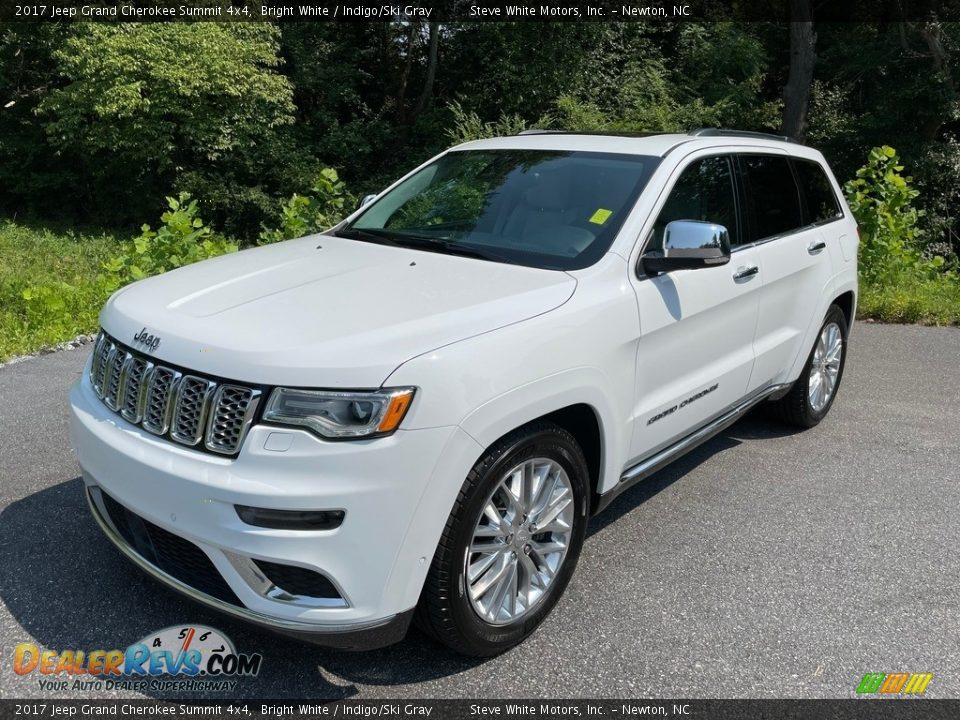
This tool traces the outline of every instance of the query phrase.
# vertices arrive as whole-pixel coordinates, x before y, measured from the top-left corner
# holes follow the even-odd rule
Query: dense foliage
[[[0,216],[38,226],[115,228],[117,238],[135,238],[121,247],[97,235],[35,233],[38,264],[23,262],[30,234],[21,224],[0,226],[6,252],[20,253],[22,278],[0,273],[0,331],[21,350],[94,325],[96,304],[119,283],[250,244],[275,242],[327,227],[354,207],[357,197],[380,190],[402,173],[454,142],[547,126],[566,130],[681,131],[706,125],[778,132],[800,117],[798,137],[824,151],[845,189],[862,231],[863,310],[880,318],[955,323],[959,318],[960,181],[960,26],[936,21],[890,21],[885,23],[815,23],[806,56],[812,71],[808,78],[794,76],[794,35],[786,23],[677,22],[641,23],[352,23],[0,24]],[[140,227],[165,203],[170,203],[157,230]],[[62,271],[50,248],[58,245],[75,264]],[[798,85],[805,103],[799,114],[787,90]]]
[[[281,204],[296,193],[307,196],[322,167],[334,167],[358,195],[377,190],[455,139],[548,124],[565,129],[684,130],[698,126],[728,126],[776,132],[783,120],[783,92],[790,70],[790,35],[786,23],[683,22],[655,23],[351,23],[9,24],[0,30],[0,214],[136,228],[166,196],[185,191],[200,199],[205,217],[220,231],[248,242],[281,223]],[[823,149],[841,177],[851,177],[871,147],[895,143],[921,194],[923,242],[936,244],[939,255],[956,251],[957,223],[953,210],[960,195],[960,145],[955,140],[960,105],[954,78],[960,70],[960,30],[951,23],[892,21],[885,24],[816,23],[815,62],[804,131],[808,141]]]

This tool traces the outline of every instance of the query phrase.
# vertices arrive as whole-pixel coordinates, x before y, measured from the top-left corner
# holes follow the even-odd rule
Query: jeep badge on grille
[[[147,330],[145,327],[133,337],[134,343],[139,343],[145,346],[150,351],[156,350],[159,345],[161,340],[160,337],[152,334],[148,334]]]

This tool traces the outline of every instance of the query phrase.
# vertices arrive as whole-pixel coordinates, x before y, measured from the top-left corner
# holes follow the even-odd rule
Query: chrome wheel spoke
[[[470,595],[475,600],[479,600],[495,586],[499,587],[500,583],[506,575],[510,564],[505,557],[501,556],[501,561],[495,568],[492,566],[473,583],[470,588]]]
[[[530,555],[540,574],[547,579],[547,582],[551,581],[555,575],[555,571],[548,561],[545,555],[538,548],[534,547],[531,551]]]
[[[570,531],[570,525],[565,523],[561,519],[557,519],[543,526],[537,525],[537,534],[546,533],[565,533]]]
[[[475,538],[484,537],[488,538],[491,537],[500,537],[503,533],[503,528],[499,526],[487,525],[478,525],[474,535]]]
[[[474,562],[469,566],[467,574],[468,578],[468,582],[473,583],[481,576],[491,568],[498,559],[498,554],[487,554]]]
[[[535,497],[533,501],[530,516],[537,520],[548,504],[549,505],[559,483],[559,473],[553,472],[548,472],[539,486]]]
[[[562,493],[552,500],[548,507],[544,507],[543,511],[533,516],[532,517],[538,529],[537,533],[542,531],[539,528],[551,525],[572,502],[572,496],[570,492],[564,489]]]
[[[495,554],[500,553],[505,547],[502,541],[487,539],[481,536],[479,542],[476,535],[474,541],[471,545],[470,549],[470,553]]]
[[[522,462],[505,473],[485,504],[476,523],[471,543],[466,551],[464,571],[468,597],[478,616],[493,624],[505,624],[515,621],[535,607],[549,587],[565,558],[573,526],[575,508],[571,481],[563,467],[550,458],[536,458]]]
[[[532,603],[533,583],[538,577],[538,572],[534,563],[527,554],[520,556],[519,570],[521,571],[519,578],[518,595],[522,598],[524,608],[529,607]]]
[[[566,545],[561,542],[541,542],[533,541],[531,544],[533,549],[542,557],[553,553],[565,551]]]
[[[513,579],[516,574],[516,563],[507,561],[504,571],[499,577],[492,595],[488,615],[492,620],[496,620],[513,594],[511,591],[513,584]]]
[[[499,528],[507,527],[505,521],[499,509],[494,504],[492,499],[487,502],[484,508],[484,515],[492,522],[494,527]],[[491,528],[488,524],[486,527]],[[478,526],[479,530],[482,526]],[[475,530],[475,535],[477,534]]]

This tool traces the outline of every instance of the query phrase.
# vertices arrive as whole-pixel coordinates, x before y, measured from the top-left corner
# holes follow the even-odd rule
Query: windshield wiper
[[[381,234],[382,231],[360,229],[351,227],[335,231],[334,235],[338,237],[393,246],[402,246],[402,243],[398,242],[392,237],[394,233],[389,233]]]
[[[337,235],[342,237],[402,247],[406,247],[428,251],[498,262],[509,262],[509,260],[497,254],[459,244],[447,238],[422,234],[417,234],[391,231],[383,229],[362,229],[352,227],[337,231]]]

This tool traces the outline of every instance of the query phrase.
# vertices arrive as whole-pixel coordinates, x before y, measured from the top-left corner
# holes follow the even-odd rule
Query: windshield
[[[377,241],[504,262],[558,270],[582,269],[594,263],[605,253],[659,160],[655,157],[590,152],[527,150],[475,150],[450,152],[411,176],[380,198],[338,234],[362,240]]]

